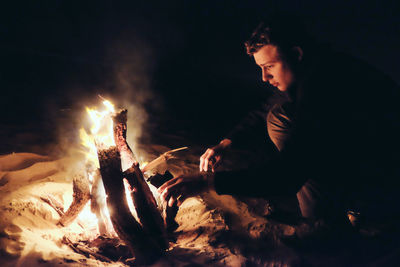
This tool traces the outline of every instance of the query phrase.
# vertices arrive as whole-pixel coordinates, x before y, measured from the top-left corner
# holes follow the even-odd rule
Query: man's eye
[[[271,69],[273,66],[274,65],[270,65],[266,66],[267,69]]]

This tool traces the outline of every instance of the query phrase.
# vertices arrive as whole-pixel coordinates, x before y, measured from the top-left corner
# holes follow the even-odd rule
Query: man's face
[[[261,67],[262,71],[262,80],[269,83],[273,86],[277,88],[281,91],[285,91],[294,83],[295,79],[293,72],[289,66],[279,55],[278,48],[274,45],[264,45],[260,50],[253,54],[256,64]]]

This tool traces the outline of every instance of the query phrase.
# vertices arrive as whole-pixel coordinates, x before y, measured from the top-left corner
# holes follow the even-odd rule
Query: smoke
[[[54,122],[53,128],[57,133],[58,138],[57,150],[59,155],[67,155],[75,159],[78,165],[85,162],[84,148],[80,144],[79,130],[83,127],[89,134],[90,122],[84,107],[97,108],[103,108],[102,101],[99,95],[113,103],[117,109],[122,108],[128,109],[128,119],[127,140],[136,157],[136,160],[140,163],[151,160],[141,145],[150,139],[149,111],[162,108],[161,100],[154,93],[154,72],[157,61],[157,54],[151,43],[137,33],[128,33],[118,34],[120,38],[111,38],[119,41],[109,41],[105,47],[103,59],[98,61],[101,66],[95,67],[95,71],[89,68],[87,73],[79,73],[80,77],[90,77],[84,82],[68,83],[59,91],[63,94],[53,98],[47,106],[49,121]],[[61,108],[58,101],[69,103]]]
[[[153,83],[153,75],[156,59],[156,53],[150,44],[141,38],[137,38],[137,34],[120,42],[116,43],[111,46],[109,61],[113,68],[113,84],[114,88],[112,98],[114,98],[118,107],[128,108],[128,119],[127,140],[137,159],[141,163],[149,160],[145,152],[140,147],[140,143],[149,138],[149,131],[148,122],[149,116],[148,111],[153,107],[160,105],[160,100],[157,99],[152,89]]]

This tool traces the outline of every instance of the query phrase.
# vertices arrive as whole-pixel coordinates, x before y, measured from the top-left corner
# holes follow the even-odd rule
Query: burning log
[[[144,231],[148,233],[152,238],[156,240],[160,245],[162,249],[166,249],[168,245],[166,234],[166,230],[160,213],[157,207],[156,201],[148,186],[138,165],[139,164],[133,164],[124,174],[129,183],[133,190],[130,190],[132,199],[134,204],[138,219],[142,226]]]
[[[115,143],[121,156],[123,170],[124,170],[130,167],[133,163],[137,162],[133,153],[126,140],[127,122],[127,109],[123,109],[117,113],[112,117],[114,124],[113,130]]]
[[[132,197],[136,212],[139,220],[141,224],[160,244],[164,244],[166,249],[168,245],[166,234],[166,230],[173,231],[178,227],[175,219],[178,209],[176,207],[170,208],[167,206],[163,208],[163,214],[161,215],[158,210],[156,201],[147,184],[143,176],[144,172],[151,170],[170,159],[175,158],[173,153],[183,150],[188,149],[188,147],[183,147],[168,151],[163,154],[148,164],[141,170],[137,164],[133,153],[126,140],[127,122],[127,109],[123,109],[114,115],[113,120],[114,125],[113,128],[114,140],[119,152],[120,152],[123,170],[125,165],[131,168],[125,172],[125,177],[133,188]]]
[[[90,199],[90,192],[89,181],[86,175],[78,174],[74,176],[73,183],[73,202],[65,213],[60,219],[59,224],[63,226],[66,226],[73,222],[84,208],[86,204]]]
[[[149,264],[152,263],[160,257],[166,247],[165,243],[153,238],[153,234],[150,234],[153,230],[153,226],[158,224],[149,222],[152,221],[145,216],[142,222],[147,226],[142,226],[132,215],[129,209],[128,202],[126,197],[123,179],[124,178],[121,165],[121,156],[116,146],[106,149],[98,149],[98,155],[100,166],[100,171],[107,196],[107,202],[109,209],[111,220],[115,230],[120,238],[125,242],[135,256],[137,262]],[[143,198],[147,192],[138,187],[133,187],[133,195],[136,199],[138,206],[143,205],[144,210],[148,207],[154,204],[151,200],[148,202],[148,198]],[[140,183],[131,177],[138,175],[136,167],[133,167],[133,170],[129,170],[126,174],[134,186]],[[137,200],[139,198],[135,191],[141,191],[140,196],[141,202]],[[156,232],[160,230],[156,227],[154,230]],[[153,215],[153,210],[148,213]],[[147,202],[147,206],[144,204],[142,203]],[[132,172],[136,174],[128,174]]]

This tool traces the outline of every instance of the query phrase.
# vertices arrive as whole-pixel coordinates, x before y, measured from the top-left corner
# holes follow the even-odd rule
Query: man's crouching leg
[[[331,229],[348,231],[351,226],[346,214],[343,196],[339,191],[339,190],[323,188],[310,178],[297,193],[297,197],[301,213],[304,218],[311,222],[315,222],[319,221]]]

